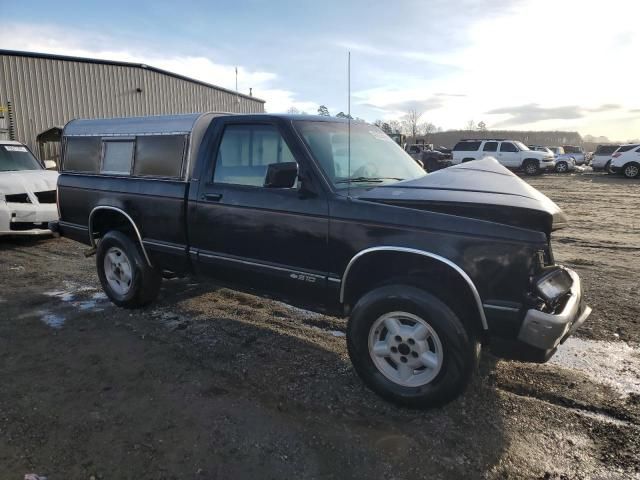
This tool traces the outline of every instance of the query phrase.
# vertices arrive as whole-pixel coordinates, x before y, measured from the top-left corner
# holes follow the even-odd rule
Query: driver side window
[[[272,125],[230,125],[225,128],[217,155],[213,181],[219,183],[263,187],[268,165],[276,163],[292,162],[296,161],[289,148],[277,129]]]
[[[503,142],[500,147],[500,151],[503,152],[517,152],[518,150],[515,146],[515,145],[509,142]]]

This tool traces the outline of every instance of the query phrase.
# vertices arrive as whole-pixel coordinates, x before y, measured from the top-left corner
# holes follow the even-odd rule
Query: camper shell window
[[[62,168],[65,171],[87,173],[98,173],[100,166],[102,143],[100,137],[67,137],[66,142],[66,151]]]

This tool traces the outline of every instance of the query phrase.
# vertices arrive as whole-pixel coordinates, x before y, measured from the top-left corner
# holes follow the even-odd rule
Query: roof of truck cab
[[[63,136],[90,136],[129,135],[176,134],[190,134],[198,124],[209,123],[213,117],[230,114],[222,112],[205,112],[184,114],[110,118],[88,119],[77,119],[69,121],[64,128]]]
[[[348,119],[315,115],[261,113],[251,114],[220,112],[207,112],[203,113],[196,113],[165,115],[87,119],[75,119],[68,122],[64,128],[63,136],[94,136],[127,135],[176,134],[189,134],[194,130],[197,124],[209,123],[215,117],[225,115],[232,115],[244,117],[274,118],[295,121],[315,121],[347,123]],[[362,123],[357,120],[352,123]]]

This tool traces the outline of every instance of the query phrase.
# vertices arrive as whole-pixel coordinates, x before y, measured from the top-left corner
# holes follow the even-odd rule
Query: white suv
[[[640,144],[625,144],[627,145],[622,145],[613,153],[610,165],[610,173],[620,173],[629,178],[640,178]]]
[[[545,170],[554,170],[556,165],[553,155],[547,152],[539,152],[531,150],[521,142],[512,140],[498,139],[464,139],[457,143],[453,149],[452,154],[452,163],[457,164],[489,157],[495,158],[504,166],[510,169],[517,170],[522,170],[528,175],[536,175]]]

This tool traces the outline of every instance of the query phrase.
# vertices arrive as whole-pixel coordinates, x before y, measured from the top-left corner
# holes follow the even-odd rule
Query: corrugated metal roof
[[[252,96],[244,94],[222,87],[205,82],[155,67],[140,63],[118,61],[81,57],[33,52],[0,49],[0,55],[27,57],[68,61],[84,63],[140,68],[194,83],[212,88],[236,95],[259,102],[265,103],[265,100]]]

